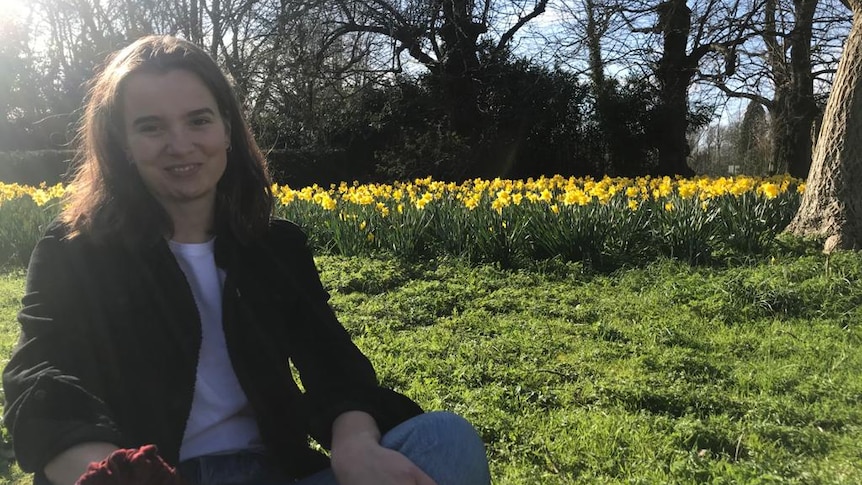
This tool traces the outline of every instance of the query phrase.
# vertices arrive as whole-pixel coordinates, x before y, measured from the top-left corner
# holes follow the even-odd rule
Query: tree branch
[[[402,44],[398,48],[399,51],[407,50],[410,55],[419,62],[428,67],[436,65],[437,61],[421,50],[419,39],[422,33],[417,33],[414,29],[404,26],[392,28],[388,28],[383,26],[363,25],[352,23],[345,24],[331,32],[328,37],[322,44],[322,50],[328,49],[338,38],[348,33],[372,33],[390,37]]]
[[[502,35],[495,48],[496,52],[503,49],[520,29],[527,23],[533,19],[544,13],[548,2],[548,0],[540,0],[536,5],[532,12],[525,16],[520,18],[513,26]]]
[[[771,110],[774,105],[773,101],[759,95],[748,93],[735,91],[727,87],[725,84],[716,82],[712,84],[730,97],[748,99],[759,103]]]

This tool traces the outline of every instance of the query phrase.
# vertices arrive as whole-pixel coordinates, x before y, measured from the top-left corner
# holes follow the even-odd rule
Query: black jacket
[[[176,465],[193,394],[202,328],[191,290],[165,241],[133,248],[122,244],[96,245],[83,236],[68,240],[61,225],[52,227],[34,250],[28,271],[27,287],[19,317],[22,332],[19,343],[3,374],[6,403],[5,423],[12,435],[15,453],[22,470],[36,472],[37,484],[45,464],[62,451],[84,441],[107,441],[126,448],[155,443],[166,462]],[[227,272],[223,300],[224,329],[231,362],[254,411],[266,447],[290,476],[301,477],[328,466],[326,457],[308,447],[308,434],[329,448],[333,419],[349,409],[370,412],[383,432],[422,411],[406,397],[378,386],[374,368],[355,346],[331,310],[303,233],[290,222],[274,221],[267,236],[245,246],[222,234],[215,239],[216,264]],[[292,377],[291,362],[299,373],[303,392]]]

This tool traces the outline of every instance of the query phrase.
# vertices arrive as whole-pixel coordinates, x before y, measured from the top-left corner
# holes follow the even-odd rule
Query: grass
[[[20,307],[20,299],[23,292],[25,275],[22,270],[12,270],[0,274],[0,366],[5,367],[14,346],[17,342],[18,334],[18,327],[16,317],[17,312]],[[0,431],[0,484],[4,485],[11,484],[30,484],[33,480],[28,476],[22,473],[15,462],[8,432],[4,425]]]
[[[724,267],[695,267],[669,259],[608,274],[594,274],[575,263],[546,262],[531,270],[508,270],[445,259],[412,265],[392,259],[328,256],[317,258],[325,285],[331,290],[333,305],[358,345],[375,363],[382,381],[416,399],[426,409],[453,409],[473,422],[487,443],[495,484],[642,483],[780,483],[821,484],[862,482],[862,253],[840,253],[830,256],[796,253]],[[19,271],[0,278],[0,350],[4,361],[16,336],[14,316],[24,277]],[[0,482],[23,484],[26,480],[12,468],[0,468]]]

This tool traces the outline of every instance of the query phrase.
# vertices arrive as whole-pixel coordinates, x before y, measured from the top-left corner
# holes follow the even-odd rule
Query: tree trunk
[[[794,122],[795,134],[794,152],[789,154],[787,160],[789,174],[796,177],[803,178],[807,177],[811,164],[813,144],[811,129],[818,111],[814,96],[811,51],[813,21],[818,0],[794,0],[796,21],[788,42],[790,46],[790,70],[792,74],[792,104],[794,108],[790,115]]]
[[[799,210],[786,231],[801,236],[816,236],[826,238],[824,252],[830,252],[836,249],[862,249],[862,81],[862,0],[847,0],[854,12],[853,26],[847,39],[826,109],[803,199]]]
[[[444,23],[440,30],[440,35],[443,41],[443,57],[440,70],[442,87],[446,96],[447,107],[454,130],[461,136],[467,139],[472,139],[480,124],[480,113],[477,105],[478,89],[475,78],[479,69],[478,48],[477,44],[479,36],[486,30],[481,24],[473,22],[471,5],[465,0],[444,0],[442,4]]]
[[[659,109],[658,119],[659,125],[658,164],[657,175],[678,175],[686,177],[694,175],[694,171],[686,164],[690,149],[686,135],[688,127],[688,107],[687,90],[689,83],[679,79],[676,83],[661,90],[663,104]]]
[[[604,62],[601,49],[601,41],[606,29],[600,29],[596,18],[598,14],[594,0],[585,0],[584,7],[586,17],[585,34],[585,41],[589,56],[588,62],[593,93],[595,97],[595,110],[598,122],[601,139],[601,160],[595,160],[597,172],[612,175],[620,175],[621,170],[612,154],[612,147],[607,143],[611,136],[607,120],[610,109],[609,102],[609,92],[607,80],[604,74]]]
[[[770,171],[773,175],[784,171],[797,178],[806,178],[811,164],[812,148],[811,130],[817,109],[813,99],[813,92],[807,96],[797,91],[791,86],[779,86],[776,91],[770,112],[772,121],[772,160],[770,164]]]
[[[210,21],[212,28],[212,36],[209,51],[211,57],[216,60],[218,59],[218,48],[222,39],[222,33],[223,21],[222,17],[221,4],[220,0],[213,0],[212,3],[210,13]]]
[[[602,36],[606,33],[606,29],[600,28],[599,24],[596,17],[600,14],[597,11],[598,7],[595,3],[595,0],[585,0],[584,6],[587,23],[585,27],[586,43],[589,55],[590,78],[597,91],[602,91],[605,87],[606,83],[606,79],[604,75],[604,60],[602,55],[601,46]]]
[[[691,25],[691,11],[683,0],[669,0],[658,7],[660,26],[664,39],[663,53],[656,73],[660,84],[661,104],[658,109],[658,175],[674,175],[690,176],[695,173],[687,164],[687,158],[690,150],[686,135],[688,124],[688,102],[687,93],[694,71],[691,61],[686,51]]]
[[[191,38],[189,40],[199,45],[202,45],[203,40],[201,16],[202,7],[199,3],[199,0],[191,0],[189,11],[189,22],[190,24],[189,29],[191,33]],[[204,2],[206,0],[200,0]]]
[[[786,166],[786,172],[795,177],[806,178],[811,164],[812,148],[811,129],[817,114],[817,108],[814,98],[812,69],[811,64],[811,44],[814,15],[818,0],[794,0],[793,5],[795,18],[794,27],[785,41],[783,48],[779,50],[774,36],[771,41],[776,44],[769,52],[776,86],[772,114],[774,122],[773,129],[773,172],[779,172]],[[786,60],[784,52],[789,49],[791,58]]]

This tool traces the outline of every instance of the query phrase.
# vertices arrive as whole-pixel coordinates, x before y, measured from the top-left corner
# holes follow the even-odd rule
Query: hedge
[[[272,150],[266,154],[274,182],[293,187],[302,187],[316,184],[327,187],[331,184],[347,180],[369,181],[370,174],[363,172],[363,168],[351,163],[349,155],[345,151],[331,150]],[[70,162],[76,152],[69,150],[39,150],[29,151],[0,152],[0,182],[37,186],[44,181],[48,186],[68,181]]]

